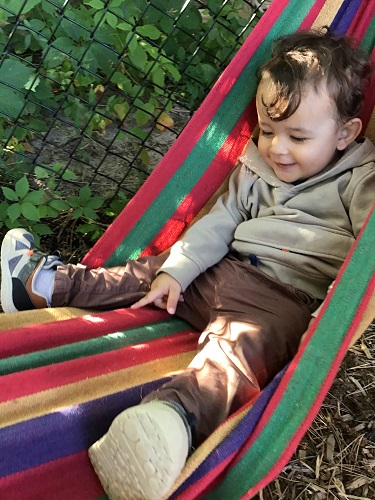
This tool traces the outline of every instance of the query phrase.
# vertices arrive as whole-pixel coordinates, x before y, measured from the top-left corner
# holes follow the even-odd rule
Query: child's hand
[[[148,304],[152,303],[156,306],[162,309],[166,309],[170,314],[174,314],[179,301],[183,301],[183,298],[181,294],[181,286],[178,281],[168,274],[166,273],[162,273],[155,278],[155,279],[152,283],[150,292],[140,300],[130,307],[134,309],[140,308]]]

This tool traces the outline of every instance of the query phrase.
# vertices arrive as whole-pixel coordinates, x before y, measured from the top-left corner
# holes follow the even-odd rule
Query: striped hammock
[[[51,309],[0,315],[0,496],[1,500],[97,500],[106,498],[87,458],[87,448],[105,433],[114,417],[127,407],[138,403],[143,396],[186,367],[194,355],[198,334],[186,323],[151,307],[136,311],[123,309],[96,314],[72,308]],[[191,222],[205,212],[220,191],[256,124],[254,98],[256,88],[255,69],[269,56],[272,42],[277,36],[302,29],[330,24],[337,32],[355,35],[365,50],[375,53],[375,0],[275,0],[156,170],[84,260],[89,267],[119,265],[127,259],[163,251],[177,240]],[[170,497],[181,500],[202,498],[214,500],[251,498],[281,472],[317,413],[347,350],[373,320],[375,309],[375,214],[368,219],[353,249],[343,265],[332,294],[293,361],[264,389],[257,400],[230,417],[190,458]],[[369,92],[363,117],[369,135],[373,137],[375,92]]]

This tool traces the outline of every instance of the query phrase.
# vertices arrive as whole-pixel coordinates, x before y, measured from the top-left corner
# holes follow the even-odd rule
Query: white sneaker
[[[117,416],[104,436],[89,448],[89,457],[96,472],[110,500],[157,500],[163,498],[171,488],[185,464],[189,449],[189,434],[183,418],[178,411],[166,403],[158,401],[152,401],[126,410]]]
[[[34,286],[36,278],[42,269],[47,270],[55,269],[62,264],[59,251],[49,255],[43,253],[36,248],[34,238],[31,233],[21,228],[16,228],[7,232],[3,240],[1,247],[1,303],[3,311],[7,313],[40,308],[49,307],[49,303],[46,296],[38,292]]]

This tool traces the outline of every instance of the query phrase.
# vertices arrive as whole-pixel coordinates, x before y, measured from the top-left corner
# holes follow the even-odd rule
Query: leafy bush
[[[98,222],[99,216],[97,212],[102,208],[106,201],[104,197],[95,195],[87,185],[80,188],[78,194],[63,197],[60,191],[56,189],[56,177],[61,167],[58,163],[54,168],[54,173],[38,166],[35,170],[34,187],[31,187],[28,179],[25,175],[16,182],[13,189],[8,187],[1,187],[4,199],[0,204],[0,224],[5,226],[9,229],[19,227],[26,227],[33,233],[38,245],[40,236],[48,235],[52,233],[51,227],[58,216],[60,220],[64,219],[66,225],[73,225],[77,232],[90,236],[92,240],[97,240],[102,234],[107,226]],[[127,200],[120,192],[118,199],[112,201],[103,213],[110,219],[117,216],[124,207]],[[74,178],[75,174],[67,169],[62,178]],[[43,180],[43,188],[37,188],[38,180]]]
[[[29,154],[29,142],[37,135],[42,136],[48,129],[54,116],[75,127],[88,138],[94,130],[104,132],[111,123],[120,124],[117,139],[127,137],[142,145],[147,135],[145,127],[156,123],[160,130],[173,124],[169,114],[174,102],[178,101],[190,110],[195,108],[251,28],[247,3],[239,0],[211,0],[196,2],[181,0],[54,0],[3,0],[0,10],[0,41],[5,57],[0,67],[0,141],[3,146],[3,162],[0,166],[0,180],[5,198],[1,206],[0,224],[13,227],[15,223],[28,222],[39,235],[46,230],[38,225],[46,208],[63,212],[68,209],[60,201],[59,208],[53,207],[53,200],[61,195],[52,192],[52,199],[48,201],[41,195],[32,195],[28,176],[33,174],[38,159]],[[87,215],[76,198],[73,214]],[[67,171],[66,167],[53,172],[53,178],[62,178]],[[147,154],[141,152],[140,158],[147,164]],[[14,190],[10,186],[18,180]],[[85,200],[89,191],[85,189]]]

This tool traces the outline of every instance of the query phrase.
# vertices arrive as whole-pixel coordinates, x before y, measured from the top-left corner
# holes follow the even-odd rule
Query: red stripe
[[[215,481],[219,478],[219,476],[232,461],[238,452],[238,450],[236,450],[214,467],[205,473],[204,477],[199,478],[182,492],[176,497],[179,500],[190,500],[197,497],[201,492],[207,493],[216,487]],[[251,409],[254,404],[255,400],[259,397],[259,393],[255,396],[239,409],[231,415],[228,418],[222,426],[229,422],[246,409]],[[206,460],[211,454],[216,454],[216,448],[207,454]],[[202,461],[203,467],[207,467]],[[187,482],[191,481],[189,478]]]
[[[0,479],[0,497],[4,500],[30,500],[34,499],[65,500],[92,500],[96,498],[104,496],[104,492],[97,477],[94,472],[87,455],[87,450],[79,453],[62,458]]]
[[[0,380],[0,403],[28,395],[70,384],[87,379],[131,367],[140,366],[145,363],[177,354],[195,350],[197,343],[197,333],[191,329],[159,339],[153,340],[143,344],[125,347],[117,350],[37,368],[2,376]]]
[[[213,161],[209,167],[181,204],[176,211],[142,253],[142,255],[155,255],[167,249],[180,237],[182,233],[194,219],[205,204],[211,199],[213,194],[219,189],[233,166],[235,165],[239,155],[241,154],[249,139],[251,132],[254,128],[257,122],[257,117],[254,99],[249,105],[226,140]]]
[[[318,413],[324,399],[330,388],[342,361],[349,347],[351,341],[358,328],[369,303],[375,292],[375,277],[374,275],[362,300],[356,315],[351,324],[341,346],[319,391],[317,396],[309,410],[308,414],[287,445],[282,455],[277,461],[267,475],[246,493],[242,498],[244,500],[250,498],[256,493],[276,478],[292,456],[300,442]],[[298,364],[296,360],[293,364]]]
[[[168,315],[165,311],[149,308],[143,308],[142,311],[138,311],[127,309],[121,309],[102,313],[88,314],[82,317],[40,324],[34,324],[14,329],[1,332],[1,356],[4,358],[52,348],[101,336],[106,334],[137,327],[165,319]]]
[[[375,4],[374,0],[368,1],[362,1],[347,32],[348,35],[353,36],[358,40],[362,40],[375,14]]]
[[[278,17],[290,0],[280,0],[274,7],[261,18],[241,48],[218,80],[197,111],[186,126],[181,134],[160,162],[157,169],[152,173],[134,197],[113,223],[85,257],[82,262],[90,267],[97,267],[104,264],[119,246],[133,227],[160,193],[164,186],[179,168],[196,144],[216,113],[224,99],[231,89],[246,65],[260,45]]]
[[[325,397],[334,380],[342,362],[349,348],[350,343],[358,329],[366,311],[370,301],[374,295],[375,289],[375,276],[374,274],[371,280],[362,299],[361,303],[344,339],[336,356],[336,357],[331,365],[327,376],[324,380],[321,388],[309,412],[308,416],[301,425],[291,440],[286,450],[286,454],[290,452],[290,456],[291,456],[305,433],[318,412]]]

